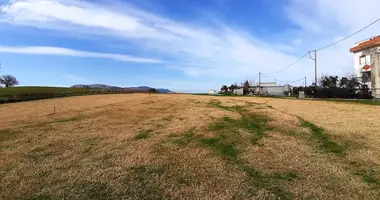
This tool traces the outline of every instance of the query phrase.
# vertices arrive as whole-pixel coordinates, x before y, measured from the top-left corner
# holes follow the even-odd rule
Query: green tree
[[[244,82],[243,87],[243,91],[244,95],[248,93],[250,85],[248,80]]]
[[[320,87],[325,88],[336,88],[338,87],[339,77],[337,76],[332,76],[324,75],[320,78],[319,83]]]
[[[360,88],[361,84],[355,77],[354,75],[349,75],[346,77],[342,77],[339,82],[339,86],[340,88],[344,88],[349,90],[353,90],[358,89]]]
[[[7,87],[12,87],[18,85],[19,83],[15,77],[11,75],[3,75],[5,76],[1,76],[0,79],[0,84],[4,85],[4,87],[9,88]]]
[[[225,85],[224,84],[221,88],[221,92],[227,92],[228,91],[228,87]]]

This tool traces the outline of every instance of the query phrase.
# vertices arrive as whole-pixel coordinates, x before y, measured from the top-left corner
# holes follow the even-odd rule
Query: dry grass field
[[[74,97],[0,105],[0,199],[197,199],[380,199],[380,106],[330,102],[245,97],[220,97],[185,95],[153,95],[149,98],[147,94],[129,94]],[[52,114],[55,105],[57,114]]]

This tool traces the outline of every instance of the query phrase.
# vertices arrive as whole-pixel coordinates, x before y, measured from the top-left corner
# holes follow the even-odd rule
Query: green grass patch
[[[241,170],[245,172],[247,174],[248,178],[247,180],[249,185],[248,190],[249,193],[253,194],[257,194],[257,193],[260,189],[264,189],[270,192],[277,197],[276,198],[276,199],[287,200],[292,198],[291,194],[282,188],[279,184],[278,179],[271,176],[272,175],[267,175],[263,173],[259,170],[247,165],[246,163],[239,161],[238,160],[237,164]]]
[[[152,130],[142,130],[144,131],[140,131],[135,135],[134,139],[136,140],[140,140],[149,138],[151,136],[150,132],[151,134]]]
[[[318,126],[311,122],[301,119],[301,123],[302,127],[308,128],[311,131],[312,135],[312,139],[313,139],[319,142],[321,148],[333,153],[338,154],[343,154],[346,148],[333,141],[330,137],[326,132],[325,129]]]
[[[88,146],[94,146],[98,144],[100,140],[100,138],[94,137],[96,138],[92,138],[86,139],[81,141],[82,144]]]
[[[172,115],[168,116],[165,117],[161,119],[164,121],[170,121],[175,117]]]
[[[0,88],[0,93],[4,95],[9,95],[7,94],[16,95],[22,94],[37,93],[82,93],[90,91],[100,91],[96,89],[93,89],[77,88],[57,87],[46,87],[40,86],[42,87],[36,86],[24,86],[20,87],[16,87],[4,88]]]
[[[36,195],[34,196],[33,196],[21,198],[21,200],[51,200],[55,199],[48,195]]]
[[[158,199],[165,199],[166,195],[165,194],[165,188],[162,187],[161,181],[163,180],[168,181],[172,181],[168,175],[169,170],[169,166],[165,165],[140,165],[131,168],[133,174],[126,177],[126,183],[123,183],[129,186],[126,188],[128,196],[133,199],[145,199],[149,200]]]
[[[287,181],[292,181],[298,178],[299,177],[297,173],[292,171],[290,172],[282,173],[278,173],[274,174],[273,178],[274,178]]]
[[[273,129],[266,124],[270,121],[267,117],[255,114],[248,114],[242,113],[241,118],[236,120],[229,117],[224,117],[209,126],[210,131],[215,131],[221,133],[233,133],[237,131],[238,130],[244,130],[254,135],[252,137],[251,140],[252,144],[258,144],[258,143],[261,139],[265,137],[267,131]]]
[[[58,150],[54,149],[53,145],[46,145],[48,146],[43,146],[35,148],[27,153],[24,157],[32,160],[36,162],[41,162],[50,158],[54,156],[56,156],[60,153]]]
[[[200,141],[201,144],[206,147],[214,149],[215,151],[219,153],[219,154],[222,158],[231,159],[236,159],[239,153],[239,151],[240,150],[236,149],[235,145],[226,141],[222,136],[217,136],[219,137],[211,138],[202,138]]]
[[[13,139],[16,137],[18,136],[16,135],[20,132],[18,131],[17,131],[10,129],[2,129],[4,130],[0,130],[0,141],[3,141]]]
[[[54,122],[57,123],[65,123],[70,122],[77,121],[83,118],[80,116],[73,116],[75,117],[64,118],[55,120]]]
[[[380,180],[378,179],[373,171],[359,171],[361,172],[356,172],[355,175],[357,175],[361,177],[363,181],[369,185],[374,188],[380,188]]]
[[[114,189],[110,185],[105,182],[99,181],[89,181],[85,180],[87,181],[81,181],[75,184],[74,185],[72,190],[74,196],[76,196],[80,198],[81,199],[104,200],[111,199],[115,197],[113,193]]]
[[[180,146],[185,146],[194,141],[201,136],[196,136],[194,132],[194,129],[191,129],[189,130],[184,134],[173,136],[176,137],[173,141],[173,143],[174,143]],[[170,137],[174,137],[172,136],[174,135],[170,136]]]
[[[226,106],[221,105],[221,102],[217,100],[211,100],[208,104],[212,106],[216,107],[223,110],[232,111],[238,112],[245,111],[245,108],[248,107],[247,105],[245,106],[240,105]]]

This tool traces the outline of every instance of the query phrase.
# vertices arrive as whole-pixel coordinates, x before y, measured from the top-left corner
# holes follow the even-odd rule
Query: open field
[[[225,97],[186,95],[153,95],[149,98],[147,94],[117,94],[113,95],[97,95],[44,100],[0,105],[0,199],[377,199],[380,195],[380,107],[376,106],[335,102],[245,97]],[[52,114],[55,105],[57,114]]]
[[[76,96],[88,94],[93,94],[100,93],[101,90],[92,89],[76,88],[54,87],[38,87],[29,86],[25,87],[16,87],[4,88],[0,88],[0,103],[7,103],[12,102],[27,101],[41,99],[45,99],[59,97]]]
[[[109,94],[132,93],[147,93],[147,91],[137,90],[112,90],[92,89],[80,88],[58,87],[52,87],[30,86],[24,86],[20,87],[0,88],[0,104],[4,103],[8,103],[34,100],[54,98],[62,97],[77,96],[87,95],[102,94]]]

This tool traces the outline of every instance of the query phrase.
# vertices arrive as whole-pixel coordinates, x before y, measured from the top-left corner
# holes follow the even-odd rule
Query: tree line
[[[304,91],[307,97],[316,98],[344,98],[363,99],[367,99],[372,98],[370,89],[367,84],[368,81],[371,81],[367,78],[358,78],[351,74],[342,77],[324,74],[318,80],[318,84],[313,83],[312,85],[306,87],[302,86],[296,87],[298,86],[293,87],[292,95],[297,97],[300,91]],[[243,89],[243,96],[251,92],[255,93],[251,87],[256,85],[253,81],[246,80],[239,85],[236,83],[229,86],[223,85],[220,90],[220,93],[224,95],[232,95],[234,89],[241,88]]]
[[[224,85],[221,87],[220,92],[222,94],[229,95],[233,94],[233,90],[236,89],[242,88],[243,90],[243,94],[245,95],[250,92],[250,87],[255,85],[254,81],[251,81],[247,80],[245,81],[244,81],[239,85],[236,83],[229,85],[231,86]]]
[[[318,85],[313,84],[307,87],[293,87],[293,95],[298,96],[299,91],[304,91],[307,97],[320,98],[344,98],[361,99],[365,99],[372,98],[371,93],[367,84],[366,83],[367,80],[357,78],[353,75],[348,75],[344,77],[335,76],[327,75],[322,75],[318,81]]]

